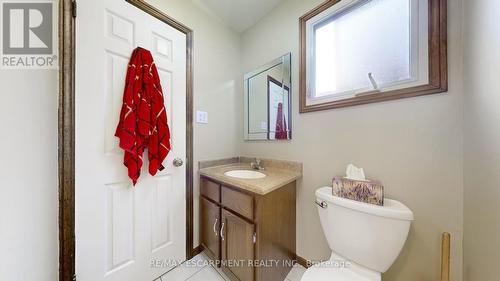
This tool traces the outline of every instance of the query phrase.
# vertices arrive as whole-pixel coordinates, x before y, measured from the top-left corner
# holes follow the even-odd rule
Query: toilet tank
[[[318,205],[319,216],[325,236],[332,251],[348,260],[375,271],[382,273],[388,270],[400,253],[406,241],[413,216],[412,211],[400,202],[388,199],[384,199],[384,206],[378,206],[333,196],[331,187],[323,187],[316,191],[317,204],[323,203],[323,207]]]

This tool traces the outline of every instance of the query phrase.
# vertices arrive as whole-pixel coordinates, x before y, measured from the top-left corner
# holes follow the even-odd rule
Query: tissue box
[[[333,195],[336,196],[349,199],[366,203],[378,205],[383,206],[384,198],[384,188],[382,184],[378,182],[372,181],[365,181],[353,180],[342,177],[334,177],[332,182],[333,190]]]

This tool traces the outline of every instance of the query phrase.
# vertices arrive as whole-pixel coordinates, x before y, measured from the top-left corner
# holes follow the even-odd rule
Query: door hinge
[[[76,274],[74,275],[73,276],[72,280],[75,281],[77,280]]]
[[[254,244],[255,244],[257,240],[256,234],[254,231],[252,239],[253,243]]]
[[[76,1],[72,1],[71,4],[72,14],[73,18],[76,18],[77,16],[77,3]]]

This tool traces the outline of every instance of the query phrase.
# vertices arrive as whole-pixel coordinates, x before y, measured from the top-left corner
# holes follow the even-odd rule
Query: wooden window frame
[[[300,113],[304,113],[358,105],[433,94],[448,92],[447,38],[447,0],[428,0],[428,30],[429,34],[428,43],[429,62],[428,67],[428,84],[387,91],[374,94],[362,95],[350,98],[308,105],[307,102],[307,38],[306,33],[308,21],[341,1],[342,0],[327,0],[304,15],[299,19],[300,35],[300,62],[299,109]]]

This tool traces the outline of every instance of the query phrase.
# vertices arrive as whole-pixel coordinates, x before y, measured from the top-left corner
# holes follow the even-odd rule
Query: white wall
[[[315,188],[329,184],[333,175],[342,174],[347,163],[353,162],[366,168],[369,177],[381,180],[386,184],[388,196],[401,200],[414,210],[416,219],[413,225],[407,245],[397,262],[384,276],[384,280],[407,281],[436,280],[439,275],[440,235],[444,230],[453,234],[452,255],[452,280],[462,280],[462,234],[463,212],[462,153],[462,45],[461,31],[462,11],[461,1],[449,2],[449,25],[450,93],[306,114],[298,114],[298,96],[295,89],[293,103],[294,141],[278,143],[243,143],[242,120],[243,106],[241,80],[244,73],[292,50],[294,89],[298,88],[298,18],[323,0],[287,0],[240,37],[213,16],[200,10],[192,1],[170,0],[149,0],[153,5],[192,28],[195,33],[195,108],[208,111],[210,124],[206,125],[195,125],[195,161],[242,155],[298,160],[304,163],[304,179],[300,181],[298,193],[298,254],[308,259],[325,259],[328,255],[328,247],[324,238],[313,202]],[[198,245],[198,175],[195,176],[195,245]]]
[[[461,36],[462,14],[461,1],[449,1],[449,60],[450,80],[448,93],[304,114],[298,114],[299,48],[299,31],[298,18],[324,0],[287,0],[276,8],[255,26],[245,32],[242,39],[242,74],[288,52],[292,52],[293,106],[293,140],[289,142],[241,142],[242,155],[265,157],[299,161],[304,163],[304,176],[298,187],[297,236],[297,248],[299,256],[314,260],[328,258],[329,248],[322,232],[314,200],[314,191],[319,187],[330,184],[332,176],[343,174],[347,164],[352,162],[364,168],[369,178],[381,180],[385,184],[387,197],[402,201],[414,211],[415,217],[407,243],[399,258],[393,266],[383,277],[388,281],[410,281],[437,280],[440,272],[440,235],[445,231],[452,233],[452,269],[451,280],[462,280],[462,239],[463,205],[462,162],[462,40]]]
[[[209,112],[209,124],[195,124],[194,131],[194,246],[198,246],[199,182],[199,177],[197,173],[199,160],[215,159],[238,156],[239,141],[241,137],[239,132],[244,130],[239,127],[242,123],[240,113],[241,107],[239,97],[243,95],[241,91],[242,87],[242,79],[240,75],[240,35],[232,30],[217,19],[204,12],[190,1],[182,0],[147,0],[151,4],[160,9],[165,13],[186,25],[194,31],[194,109]]]
[[[39,70],[0,70],[1,98],[2,107],[0,111],[1,129],[0,146],[2,150],[0,161],[0,280],[19,281],[34,280],[53,281],[58,279],[58,193],[57,170],[57,71]]]
[[[498,20],[500,8],[500,0],[475,0],[465,1],[464,60],[464,80],[465,84],[464,105],[464,183],[465,195],[464,220],[465,224],[464,239],[464,268],[466,281],[487,280],[498,280],[500,275],[500,268],[497,264],[500,260],[500,173],[499,169],[500,157],[500,88],[498,83],[500,75],[500,30]]]

